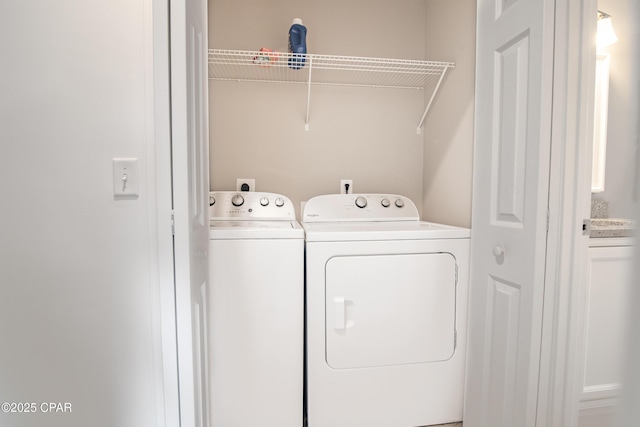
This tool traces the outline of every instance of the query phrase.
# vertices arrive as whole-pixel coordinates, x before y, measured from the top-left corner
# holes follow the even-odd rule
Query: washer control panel
[[[231,219],[238,220],[295,220],[295,209],[293,204],[289,198],[280,194],[260,192],[242,192],[220,191],[212,191],[209,196],[210,220],[227,220]]]
[[[415,205],[409,198],[400,195],[386,194],[332,194],[314,197],[305,203],[302,222],[332,222],[355,221],[419,221],[419,213]]]

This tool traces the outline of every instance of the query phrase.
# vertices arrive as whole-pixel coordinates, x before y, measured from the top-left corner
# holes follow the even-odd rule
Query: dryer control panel
[[[295,209],[293,204],[289,198],[280,194],[261,192],[242,192],[220,191],[214,191],[209,194],[210,220],[227,220],[231,219],[236,220],[295,220]]]
[[[419,213],[415,205],[409,198],[400,195],[386,194],[329,194],[315,197],[306,202],[303,214],[303,222],[335,222],[358,221],[419,221]]]

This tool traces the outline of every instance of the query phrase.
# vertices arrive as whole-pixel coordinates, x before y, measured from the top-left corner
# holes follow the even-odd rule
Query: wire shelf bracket
[[[417,128],[417,133],[421,134],[426,117],[440,88],[447,70],[454,67],[455,63],[415,60],[306,54],[302,63],[298,55],[282,52],[209,49],[208,54],[209,78],[214,80],[279,82],[307,84],[307,100],[305,122],[305,130],[309,131],[309,123],[312,85],[359,86],[364,87],[417,89],[429,91],[430,97]],[[291,63],[304,64],[300,66],[289,67]]]

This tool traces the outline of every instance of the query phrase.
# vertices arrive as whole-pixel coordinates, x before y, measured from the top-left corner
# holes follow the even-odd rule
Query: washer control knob
[[[215,197],[211,196],[209,198],[209,205],[212,206],[216,203]]]
[[[277,207],[281,207],[284,206],[284,202],[285,203],[283,199],[281,198],[276,198],[275,203],[275,204]]]
[[[386,198],[385,198],[381,200],[381,205],[386,208],[390,206],[390,200]]]
[[[355,205],[360,208],[365,208],[367,205],[367,199],[364,197],[357,197],[355,201]]]
[[[238,207],[243,205],[244,203],[244,199],[242,195],[238,194],[236,194],[231,198],[232,205]]]
[[[401,199],[396,199],[395,204],[396,207],[400,208],[404,207],[404,201]]]
[[[260,205],[263,206],[268,206],[269,202],[269,201],[268,197],[264,197],[260,198]]]

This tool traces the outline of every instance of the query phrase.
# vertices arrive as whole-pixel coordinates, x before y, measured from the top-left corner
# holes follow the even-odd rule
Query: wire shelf
[[[303,83],[308,85],[307,114],[306,128],[308,129],[308,119],[310,86],[316,84],[417,89],[428,88],[433,91],[431,97],[418,127],[418,134],[428,110],[447,70],[454,67],[455,63],[416,60],[358,57],[311,54],[301,55],[282,52],[209,49],[208,54],[209,78],[215,80],[252,81]]]

